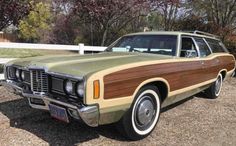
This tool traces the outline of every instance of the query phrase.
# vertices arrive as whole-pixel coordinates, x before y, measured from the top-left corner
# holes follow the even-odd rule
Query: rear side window
[[[207,42],[212,50],[213,53],[216,53],[227,52],[227,51],[223,44],[221,44],[223,43],[217,40],[211,39],[206,39]]]
[[[194,38],[199,48],[200,53],[200,57],[205,57],[211,54],[211,52],[209,48],[205,42],[202,38]]]

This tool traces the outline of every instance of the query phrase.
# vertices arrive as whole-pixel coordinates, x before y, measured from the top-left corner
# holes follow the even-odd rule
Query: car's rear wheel
[[[158,88],[154,86],[146,86],[141,89],[137,94],[135,98],[135,100],[130,108],[119,122],[118,125],[118,130],[129,139],[132,140],[138,140],[144,138],[150,134],[155,127],[156,124],[159,118],[161,105],[160,104],[160,100],[159,95]]]
[[[220,95],[223,82],[223,79],[222,74],[219,74],[216,81],[207,89],[206,88],[205,92],[208,98],[210,98],[214,99],[218,97]]]

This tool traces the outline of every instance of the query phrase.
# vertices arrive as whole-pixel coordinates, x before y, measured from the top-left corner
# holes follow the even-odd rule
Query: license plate
[[[51,116],[59,120],[64,122],[69,123],[68,115],[67,114],[66,109],[52,104],[49,104],[49,108]]]

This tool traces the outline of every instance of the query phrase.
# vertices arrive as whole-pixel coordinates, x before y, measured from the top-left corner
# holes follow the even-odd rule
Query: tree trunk
[[[108,24],[105,28],[105,30],[104,30],[102,39],[101,46],[104,46],[105,44],[106,38],[107,40],[107,36]]]

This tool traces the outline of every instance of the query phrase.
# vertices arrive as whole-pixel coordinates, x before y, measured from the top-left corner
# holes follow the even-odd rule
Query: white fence
[[[93,46],[84,46],[84,44],[74,45],[65,45],[47,44],[41,44],[23,43],[14,43],[0,42],[0,49],[3,48],[21,49],[29,49],[46,50],[64,50],[73,51],[77,51],[81,54],[84,54],[85,51],[91,51],[100,52],[105,50],[106,48],[107,47]]]
[[[9,49],[24,49],[41,50],[61,50],[74,51],[78,51],[78,53],[82,55],[86,52],[101,52],[105,50],[106,48],[107,47],[93,46],[85,46],[84,44],[74,45],[65,45],[47,44],[41,44],[23,43],[16,43],[0,42],[0,49],[6,48]],[[13,59],[15,58],[0,58],[0,64],[4,64]],[[0,74],[0,80],[2,80],[4,79],[4,75],[2,74]]]

